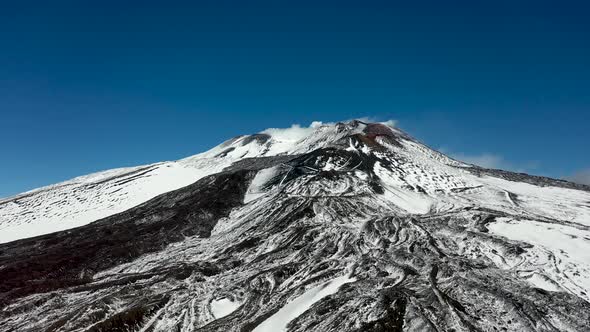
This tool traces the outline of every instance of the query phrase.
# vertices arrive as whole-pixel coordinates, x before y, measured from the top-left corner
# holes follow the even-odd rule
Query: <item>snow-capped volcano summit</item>
[[[588,328],[590,308],[590,188],[563,181],[477,167],[450,158],[421,144],[394,126],[357,120],[332,124],[315,123],[308,128],[269,129],[254,135],[235,137],[206,152],[180,160],[96,173],[0,201],[0,242],[10,242],[0,245],[0,329],[10,331],[501,331],[582,331]]]
[[[128,209],[161,194],[186,186],[205,176],[217,173],[241,159],[285,155],[294,155],[329,146],[347,136],[362,132],[368,125],[359,121],[353,121],[348,123],[326,124],[314,121],[308,129],[297,126],[285,129],[268,129],[258,134],[235,137],[203,153],[173,162],[163,162],[147,165],[109,170],[75,178],[58,184],[33,190],[7,199],[0,199],[0,243],[51,233],[85,225],[91,222]]]

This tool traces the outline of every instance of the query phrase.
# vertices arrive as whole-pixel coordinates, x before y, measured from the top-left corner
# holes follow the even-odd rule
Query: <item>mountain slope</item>
[[[475,167],[449,158],[426,147],[395,128],[356,121],[289,131],[271,130],[261,134],[235,138],[203,154],[173,163],[200,170],[195,183],[160,195],[132,208],[81,227],[0,245],[0,330],[13,331],[294,331],[585,331],[590,317],[590,191],[585,187],[561,181]],[[142,177],[147,168],[136,168],[92,181],[114,184]],[[35,193],[54,192],[75,196],[66,184]],[[14,224],[27,217],[16,214],[8,222]],[[134,196],[132,187],[127,187],[128,196]],[[42,203],[43,195],[31,199]]]
[[[254,135],[236,137],[206,152],[177,161],[110,170],[79,177],[54,185],[41,188],[6,199],[0,199],[0,243],[41,235],[82,226],[99,219],[127,210],[160,194],[186,186],[208,175],[217,173],[240,159],[278,155],[289,155],[308,152],[316,146],[324,145],[341,137],[346,134],[341,127],[315,125],[309,129],[294,127],[287,130],[273,129]]]

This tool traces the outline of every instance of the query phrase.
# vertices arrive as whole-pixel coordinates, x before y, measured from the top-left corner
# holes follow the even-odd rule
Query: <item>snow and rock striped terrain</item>
[[[310,128],[270,129],[258,134],[234,138],[207,152],[178,161],[97,173],[0,201],[0,240],[7,243],[0,245],[0,331],[472,331],[588,331],[590,311],[590,188],[562,181],[476,167],[452,159],[425,146],[398,129],[379,123],[350,122],[324,125],[315,122]]]

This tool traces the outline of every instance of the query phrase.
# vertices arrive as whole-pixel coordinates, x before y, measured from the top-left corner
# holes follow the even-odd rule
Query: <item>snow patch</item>
[[[384,190],[383,196],[384,196],[386,200],[390,202],[409,213],[418,214],[423,214],[428,213],[431,209],[433,202],[427,195],[414,192],[401,187],[402,182],[399,177],[396,176],[386,169],[378,162],[374,166],[374,173],[381,179],[381,183]]]
[[[590,226],[590,193],[585,191],[556,187],[544,187],[522,182],[516,182],[489,176],[483,176],[477,180],[488,188],[497,188],[503,191],[508,191],[516,195],[518,199],[518,205],[528,211],[538,215],[567,222],[579,223],[586,226]],[[506,205],[496,200],[489,200],[487,199],[483,202],[487,204],[494,203],[498,205]],[[509,211],[513,209],[512,204],[515,202],[504,200],[510,205],[504,207]]]
[[[590,240],[590,231],[572,226],[526,220],[515,220],[508,222],[503,220],[487,225],[490,233],[503,236],[510,239],[525,242],[535,246],[528,248],[524,258],[530,263],[532,268],[542,267],[532,275],[525,275],[526,280],[534,286],[550,291],[563,290],[580,297],[590,302],[588,291],[590,287]]]
[[[551,224],[527,220],[518,220],[510,222],[500,222],[492,223],[487,226],[490,232],[510,239],[524,242],[540,246],[555,252],[563,253],[571,259],[586,264],[590,262],[590,241],[586,240],[590,238],[590,232],[563,225]]]
[[[563,291],[563,289],[555,282],[549,278],[544,275],[538,273],[534,273],[529,278],[528,276],[527,281],[537,288],[543,289],[549,291],[556,292]]]
[[[244,198],[244,203],[248,203],[266,194],[263,190],[265,184],[274,177],[277,173],[277,167],[273,167],[271,168],[263,169],[258,172],[252,181],[248,189]]]
[[[210,306],[213,316],[217,319],[224,317],[230,314],[240,307],[242,303],[232,301],[227,298],[223,298],[219,299],[212,300]]]
[[[303,294],[292,301],[288,303],[277,312],[255,328],[252,332],[277,332],[286,331],[287,325],[293,320],[309,309],[313,304],[330,295],[336,293],[341,286],[347,283],[356,281],[356,279],[345,276],[341,276],[312,288],[308,290]]]

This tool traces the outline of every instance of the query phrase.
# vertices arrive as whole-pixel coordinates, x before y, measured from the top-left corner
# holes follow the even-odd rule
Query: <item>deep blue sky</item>
[[[13,1],[0,4],[0,164],[0,197],[99,170],[179,158],[203,151],[234,135],[257,132],[268,127],[286,127],[294,123],[306,125],[315,120],[332,121],[361,117],[398,120],[399,126],[431,146],[471,160],[485,160],[495,166],[556,177],[568,176],[590,168],[590,8],[582,2],[508,1],[334,1],[225,1],[157,2],[143,1]]]

